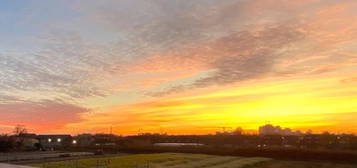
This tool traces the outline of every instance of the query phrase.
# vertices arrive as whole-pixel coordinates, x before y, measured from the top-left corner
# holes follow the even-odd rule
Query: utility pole
[[[110,135],[113,135],[112,129],[112,125],[111,124],[110,131]]]

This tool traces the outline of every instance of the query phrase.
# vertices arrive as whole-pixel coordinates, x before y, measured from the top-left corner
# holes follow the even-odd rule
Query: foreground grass
[[[46,168],[131,168],[142,167],[143,165],[147,165],[151,168],[288,168],[356,168],[356,165],[311,162],[285,161],[280,161],[266,158],[254,157],[250,158],[244,157],[221,156],[194,154],[161,153],[163,154],[146,154],[130,155],[107,158],[101,158],[85,159],[74,161],[69,161],[53,162],[41,164],[33,164],[30,166]]]
[[[120,168],[133,168],[144,165],[149,165],[153,168],[169,167],[176,168],[199,168],[204,167],[208,168],[213,167],[227,168],[231,168],[251,166],[258,163],[266,161],[271,159],[263,158],[245,158],[239,157],[217,156],[210,155],[190,154],[163,153],[161,154],[146,154],[130,155],[107,158],[102,158],[84,159],[76,161],[66,161],[54,162],[38,164],[31,164],[30,166],[45,168],[92,168],[97,167]]]

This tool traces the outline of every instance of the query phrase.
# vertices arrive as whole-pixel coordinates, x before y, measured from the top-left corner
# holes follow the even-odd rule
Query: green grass
[[[146,163],[149,161],[159,161],[157,162],[163,161],[167,159],[181,159],[180,157],[174,156],[176,155],[165,153],[167,154],[146,154],[130,155],[122,156],[107,158],[102,158],[84,159],[76,161],[71,162],[73,163],[67,161],[53,162],[42,164],[31,164],[30,166],[38,167],[55,168],[64,168],[71,167],[76,168],[70,164],[76,165],[74,164],[78,164],[81,168],[91,167],[95,167],[96,166],[98,161],[101,162],[107,161],[109,158],[110,162],[110,168],[129,168],[133,167],[137,165],[141,165]]]
[[[221,156],[194,154],[161,153],[163,154],[146,154],[130,155],[107,158],[102,158],[84,159],[76,161],[69,161],[53,162],[42,164],[33,164],[29,166],[48,168],[96,168],[98,163],[104,163],[110,160],[110,164],[99,168],[136,168],[137,166],[149,164],[151,168],[356,168],[356,165],[340,164],[329,163],[313,162],[284,161],[275,160],[266,158],[254,157],[249,158],[245,157]]]

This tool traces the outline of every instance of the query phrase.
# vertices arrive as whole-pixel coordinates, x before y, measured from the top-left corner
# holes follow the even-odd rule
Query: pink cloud
[[[75,105],[69,104],[59,101],[54,101],[46,100],[41,102],[16,102],[12,103],[0,104],[0,124],[9,125],[17,125],[19,124],[24,125],[33,130],[40,131],[46,131],[55,129],[59,129],[63,127],[68,123],[77,122],[81,121],[80,114],[90,111],[89,110]]]

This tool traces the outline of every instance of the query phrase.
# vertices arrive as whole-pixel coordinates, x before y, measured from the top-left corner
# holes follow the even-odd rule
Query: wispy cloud
[[[58,4],[59,8],[45,16],[38,15],[39,10],[49,11],[41,6],[34,15],[21,20],[29,30],[25,31],[21,28],[15,29],[13,36],[25,40],[26,49],[13,47],[12,51],[0,49],[0,108],[5,111],[2,115],[10,117],[2,120],[0,124],[21,122],[32,124],[26,117],[39,112],[54,111],[52,116],[64,115],[64,119],[53,124],[57,128],[76,123],[88,122],[86,116],[90,110],[108,111],[108,105],[122,104],[130,94],[137,104],[126,109],[128,113],[133,113],[141,100],[153,100],[160,101],[167,96],[171,98],[181,94],[191,95],[202,89],[201,94],[215,87],[216,90],[239,86],[249,83],[253,84],[269,80],[288,81],[294,79],[307,79],[331,77],[340,78],[340,87],[353,84],[353,76],[348,75],[356,72],[356,51],[357,24],[353,21],[357,19],[356,7],[357,3],[353,0],[340,1],[336,0],[305,0],[301,1],[281,0],[197,0],[193,1],[171,0],[142,0],[132,1],[128,0],[116,1],[77,0]],[[168,103],[171,108],[164,108],[156,102],[142,107],[145,114],[136,115],[130,114],[126,121],[115,114],[117,120],[128,124],[141,122],[140,118],[153,118],[143,123],[157,125],[190,119],[190,113],[197,113],[200,108],[193,108],[181,115],[177,115],[175,105]],[[6,35],[11,28],[19,25],[8,20]],[[93,122],[105,126],[112,118],[104,118],[101,122]],[[50,124],[37,118],[31,118],[34,123]],[[177,106],[184,108],[193,104],[179,102]],[[12,45],[5,39],[12,40],[8,34],[4,40],[5,46]],[[253,96],[264,97],[268,94],[245,96],[249,99]],[[228,101],[225,97],[220,97],[217,102]],[[201,100],[199,107],[207,105]],[[40,21],[40,26],[35,26],[36,21]],[[48,2],[49,7],[57,6]],[[347,96],[342,91],[338,94]],[[273,98],[276,93],[269,93]],[[118,115],[123,115],[118,108]],[[302,83],[306,80],[296,80]],[[33,3],[30,8],[37,6]],[[67,14],[62,17],[61,12]]]

